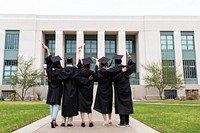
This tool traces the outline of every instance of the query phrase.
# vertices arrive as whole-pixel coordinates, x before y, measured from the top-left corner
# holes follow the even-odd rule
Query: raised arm
[[[136,71],[136,65],[130,58],[127,64],[127,71],[128,75],[130,75],[134,72]]]
[[[49,49],[44,43],[43,46],[47,53],[47,56],[50,56],[51,54]]]

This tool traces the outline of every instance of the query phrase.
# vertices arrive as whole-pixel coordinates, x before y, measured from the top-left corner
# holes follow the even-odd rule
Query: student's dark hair
[[[105,67],[109,66],[108,65],[108,63],[105,64],[101,63],[100,64],[100,68]]]
[[[121,64],[122,62],[122,60],[115,59],[115,64]]]
[[[90,69],[90,64],[86,65],[83,65],[83,69],[91,70]]]
[[[73,59],[67,59],[67,64],[73,64]]]
[[[60,61],[53,63],[53,67],[58,68],[62,68]]]

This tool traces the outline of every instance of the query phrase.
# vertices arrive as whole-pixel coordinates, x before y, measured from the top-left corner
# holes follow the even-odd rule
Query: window
[[[65,38],[65,57],[67,57],[68,56],[73,58],[73,63],[76,64],[76,51],[77,53],[76,46],[76,35],[66,35]]]
[[[85,42],[84,40],[85,44],[85,47],[84,45],[85,51],[84,50],[85,53],[85,57],[89,57],[91,55],[95,57],[96,57],[97,53],[97,36],[95,35],[85,35],[84,39],[85,37]]]
[[[160,39],[161,45],[161,49],[164,50],[173,50],[174,48],[174,47],[173,32],[161,32]]]
[[[12,78],[12,75],[13,77],[16,71],[17,73],[17,60],[4,60],[4,72],[3,77],[4,79],[8,79]]]
[[[105,55],[106,57],[111,59],[113,56],[114,54],[115,56],[116,50],[116,35],[106,35],[105,38]]]
[[[130,55],[131,54],[136,53],[135,40],[135,36],[131,35],[127,35],[126,38],[126,49]]]
[[[135,53],[134,49],[133,48],[133,41],[131,40],[126,40],[126,49],[128,52],[128,53],[132,54],[130,53]]]
[[[97,40],[86,40],[85,43],[85,53],[92,54],[96,53],[97,51]]]
[[[164,93],[165,99],[175,99],[177,96],[177,90],[164,90]]]
[[[181,32],[181,36],[182,50],[194,50],[194,37],[193,32]]]
[[[89,57],[97,57],[97,35],[85,35],[84,38],[85,45],[84,48],[84,55],[85,53],[84,58]],[[91,65],[91,68],[94,69],[96,64],[94,61]]]
[[[55,35],[53,34],[46,34],[45,37],[45,43],[48,47],[51,53],[51,55],[53,55],[54,57],[55,53]],[[47,56],[46,54],[45,58]]]
[[[162,68],[163,78],[164,82],[168,83],[169,82],[176,81],[176,74],[175,61],[173,60],[162,60]]]
[[[18,49],[19,45],[19,31],[12,31],[6,30],[6,36],[5,45],[5,49]]]
[[[66,53],[71,54],[77,53],[76,52],[76,40],[66,40],[65,45],[65,49]]]
[[[17,92],[14,90],[2,90],[2,95],[4,99],[12,99],[12,94],[13,94]]]
[[[115,40],[106,40],[105,43],[105,52],[110,54],[111,53],[115,53]]]
[[[183,60],[183,64],[184,78],[197,78],[196,73],[196,67],[195,60]]]

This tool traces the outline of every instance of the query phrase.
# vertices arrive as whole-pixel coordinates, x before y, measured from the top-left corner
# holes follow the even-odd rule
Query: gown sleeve
[[[126,72],[128,76],[132,74],[134,71],[135,73],[136,68],[135,70],[136,66],[136,65],[130,58],[129,60],[126,67],[127,67],[127,72]]]
[[[73,74],[73,69],[63,68],[52,68],[50,71],[51,79],[54,80],[64,80],[71,77],[69,76],[72,76]]]
[[[112,77],[117,75],[117,74],[121,72],[121,67],[112,67],[114,68],[107,69],[105,73],[110,76]]]

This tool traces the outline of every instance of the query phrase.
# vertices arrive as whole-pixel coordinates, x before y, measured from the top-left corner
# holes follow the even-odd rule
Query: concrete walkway
[[[115,125],[119,123],[119,119],[117,114],[116,116],[113,112],[112,118],[112,122],[113,122],[112,126],[106,127],[102,126],[103,120],[101,114],[95,111],[93,111],[93,117],[94,127],[88,127],[88,123],[86,120],[86,127],[81,127],[80,125],[81,123],[80,116],[78,116],[74,117],[73,127],[70,128],[66,127],[62,127],[60,126],[62,118],[59,111],[59,115],[57,119],[57,123],[60,125],[55,128],[51,128],[50,125],[51,118],[48,116],[44,118],[30,124],[24,127],[13,132],[14,133],[56,133],[54,132],[63,133],[106,133],[149,133],[159,133],[159,132],[151,128],[136,120],[131,117],[130,118],[130,127],[122,128],[117,127],[117,126]]]

